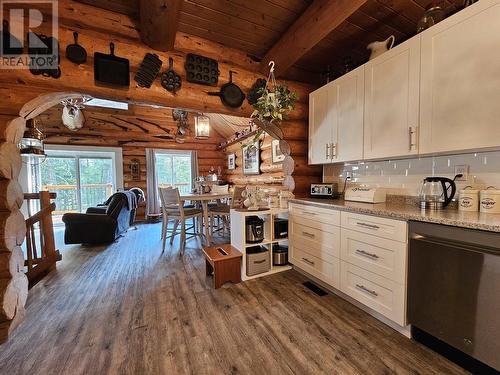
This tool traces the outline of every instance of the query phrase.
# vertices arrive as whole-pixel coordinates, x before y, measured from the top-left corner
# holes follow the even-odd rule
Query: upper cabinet
[[[364,119],[364,159],[370,159],[412,155],[418,153],[417,137],[419,109],[420,49],[420,37],[417,36],[365,64],[365,96]]]
[[[311,93],[309,97],[309,164],[323,164],[330,163],[330,150],[332,134],[331,115],[330,116],[331,107],[328,102],[328,93],[329,87],[327,85]]]
[[[496,1],[482,0],[420,34],[422,43],[420,130],[420,153],[428,153],[470,150],[500,146],[500,127],[498,122],[500,118],[500,3]]]
[[[310,94],[309,105],[309,164],[322,164],[363,159],[363,110],[364,88],[364,67],[360,67]]]
[[[358,160],[363,159],[363,119],[364,97],[364,65],[332,82],[332,88],[335,92],[336,101],[332,104],[334,108],[332,112],[334,119],[333,123],[334,127],[333,131],[332,148],[332,162],[338,162]]]

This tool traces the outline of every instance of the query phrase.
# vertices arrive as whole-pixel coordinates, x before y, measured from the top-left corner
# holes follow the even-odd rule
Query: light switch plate
[[[469,169],[469,165],[456,165],[454,168],[455,175],[460,174],[464,175],[463,176],[456,179],[456,181],[467,181],[468,179]]]

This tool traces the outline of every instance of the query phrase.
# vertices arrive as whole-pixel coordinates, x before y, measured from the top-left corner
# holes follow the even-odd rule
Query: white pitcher
[[[389,50],[394,46],[395,41],[395,37],[396,36],[392,35],[390,37],[383,41],[377,41],[370,43],[367,47],[367,49],[371,50],[371,54],[369,60],[371,60]]]

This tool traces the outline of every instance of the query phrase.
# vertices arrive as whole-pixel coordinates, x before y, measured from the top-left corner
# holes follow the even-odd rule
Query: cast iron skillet
[[[115,45],[111,41],[110,46],[110,54],[106,54],[98,52],[94,52],[94,77],[96,82],[123,87],[129,87],[130,83],[129,64],[129,59],[119,57],[114,54]]]
[[[232,76],[233,72],[229,70],[230,78],[229,82],[224,84],[221,88],[220,92],[209,92],[208,95],[215,96],[219,96],[224,105],[232,108],[236,108],[241,107],[245,98],[245,94],[242,91],[237,85],[232,82]]]
[[[78,34],[79,33],[75,32],[73,33],[74,39],[74,43],[67,46],[66,51],[66,55],[68,59],[72,62],[76,64],[82,64],[86,62],[87,58],[87,53],[85,49],[80,45],[78,43]]]

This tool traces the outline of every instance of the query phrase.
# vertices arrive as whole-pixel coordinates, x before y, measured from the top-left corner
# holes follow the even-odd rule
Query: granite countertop
[[[291,203],[297,203],[321,207],[326,207],[338,210],[384,217],[407,221],[411,220],[474,229],[496,232],[500,232],[500,215],[491,214],[476,212],[466,212],[451,208],[438,211],[422,210],[415,204],[409,204],[404,201],[389,201],[385,203],[379,203],[375,204],[367,203],[353,202],[336,199],[298,198],[290,200]]]

